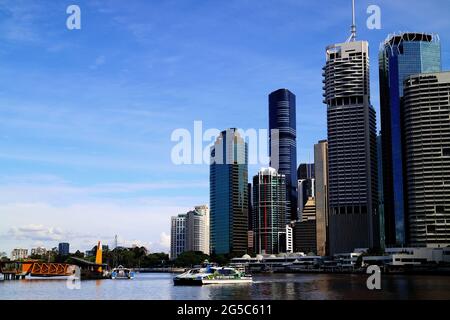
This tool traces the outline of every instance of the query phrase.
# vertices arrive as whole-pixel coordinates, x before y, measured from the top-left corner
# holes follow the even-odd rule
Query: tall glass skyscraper
[[[228,129],[220,134],[211,150],[210,175],[210,216],[211,240],[210,242],[211,252],[217,254],[234,254],[238,255],[246,253],[248,240],[248,146],[236,129]]]
[[[296,98],[293,93],[286,89],[280,89],[273,92],[269,95],[269,142],[270,140],[269,154],[271,158],[271,167],[275,168],[278,173],[285,175],[286,179],[287,204],[288,208],[287,213],[286,222],[297,220],[297,202],[298,198],[297,189],[297,162],[296,139]],[[278,130],[278,141],[275,141],[272,130]],[[278,150],[271,150],[274,146],[278,147]],[[275,161],[275,153],[277,156]]]
[[[253,223],[255,235],[255,248],[257,253],[275,254],[284,251],[286,238],[286,186],[285,176],[279,173],[273,168],[262,168],[259,172],[253,179],[254,219]]]
[[[388,36],[386,40],[380,47],[379,59],[380,99],[382,143],[384,198],[385,226],[385,240],[387,246],[404,245],[407,241],[407,237],[405,224],[407,220],[407,200],[405,196],[405,171],[402,121],[403,111],[401,107],[401,99],[403,95],[403,82],[409,76],[414,74],[441,71],[441,49],[438,37],[432,34],[416,33],[402,33]]]

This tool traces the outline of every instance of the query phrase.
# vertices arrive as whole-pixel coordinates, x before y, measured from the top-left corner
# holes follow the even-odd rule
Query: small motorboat
[[[205,268],[198,268],[189,270],[181,275],[175,276],[173,280],[175,285],[199,285],[197,286],[212,284],[233,284],[248,283],[252,283],[252,276],[244,273],[233,268],[229,267],[207,267]]]
[[[113,269],[111,273],[111,278],[114,280],[119,280],[121,279],[130,280],[134,279],[135,275],[134,271],[131,270],[133,269],[126,268],[120,265],[116,268]]]

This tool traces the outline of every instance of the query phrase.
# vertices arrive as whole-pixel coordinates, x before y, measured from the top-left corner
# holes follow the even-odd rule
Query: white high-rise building
[[[194,210],[187,213],[186,226],[186,251],[199,251],[209,255],[210,252],[209,243],[210,226],[209,221],[209,209],[207,205],[203,205],[199,206],[196,206]]]
[[[18,260],[25,259],[28,257],[28,249],[25,249],[17,248],[13,250],[11,254],[11,260],[14,261]]]
[[[186,214],[179,214],[181,215],[171,217],[171,244],[170,259],[176,259],[182,252],[186,251]]]
[[[178,255],[186,251],[195,251],[202,252],[209,255],[210,253],[210,226],[209,209],[207,205],[195,206],[195,209],[185,214],[178,215],[171,218],[171,250],[170,255],[171,259],[176,259]]]
[[[47,252],[46,248],[42,247],[39,247],[31,249],[31,255],[35,255],[42,256],[46,254]]]

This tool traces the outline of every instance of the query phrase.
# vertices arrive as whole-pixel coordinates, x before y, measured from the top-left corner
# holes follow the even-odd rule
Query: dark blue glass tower
[[[382,140],[383,174],[385,225],[385,240],[387,246],[404,245],[407,241],[406,225],[407,207],[405,176],[404,149],[403,136],[401,99],[403,95],[403,82],[409,76],[415,74],[441,71],[441,48],[437,36],[431,34],[415,33],[403,33],[389,36],[381,47],[379,58],[380,84],[380,101]]]
[[[269,142],[270,140],[269,154],[271,158],[271,167],[277,169],[279,173],[285,175],[286,179],[287,204],[288,208],[287,212],[288,216],[286,222],[297,220],[297,203],[298,199],[297,188],[297,173],[296,128],[296,98],[293,93],[286,89],[280,89],[269,94]],[[279,135],[279,142],[274,144],[272,133],[273,129],[278,129]],[[272,145],[278,145],[278,161],[274,161],[273,157],[274,153],[272,149]]]
[[[216,254],[230,254],[241,255],[247,253],[248,235],[248,145],[235,129],[228,129],[220,134],[211,150],[210,177],[210,245],[211,253]]]

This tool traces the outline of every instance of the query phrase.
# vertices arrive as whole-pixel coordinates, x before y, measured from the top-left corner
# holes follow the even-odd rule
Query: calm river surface
[[[193,287],[173,286],[172,281],[173,274],[154,273],[152,274],[137,274],[135,280],[102,280],[82,281],[80,290],[69,290],[66,286],[66,280],[36,279],[28,279],[17,281],[0,281],[0,300],[17,299],[79,299],[98,300],[109,299],[156,300],[162,299],[167,300],[222,300],[243,299],[280,300],[297,299],[301,300],[316,299],[443,299],[450,300],[450,277],[442,276],[420,276],[388,275],[382,276],[382,289],[377,291],[369,291],[366,286],[366,275],[306,274],[283,274],[255,275],[253,284],[225,285],[212,285],[200,287]]]

